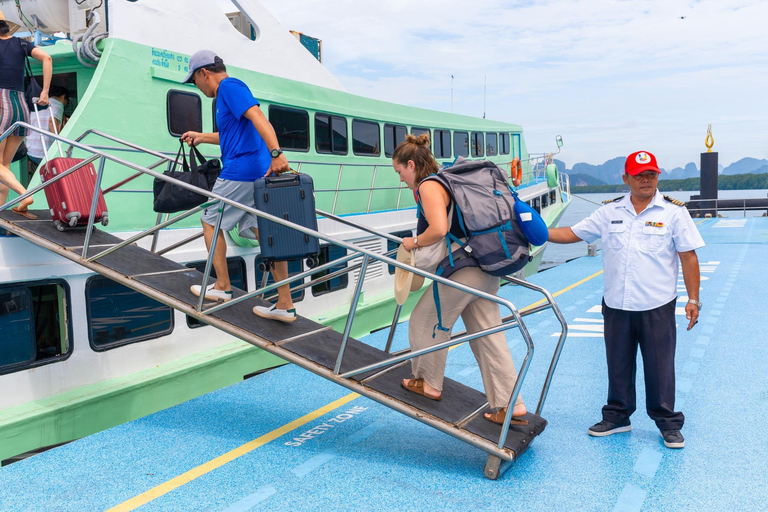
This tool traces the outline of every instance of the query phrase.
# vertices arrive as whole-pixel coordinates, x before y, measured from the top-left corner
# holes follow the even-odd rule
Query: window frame
[[[168,133],[172,136],[177,138],[187,131],[198,131],[203,132],[203,126],[202,100],[199,94],[187,90],[169,89],[166,95],[166,117]],[[199,120],[199,130],[197,126],[190,127],[181,132],[177,133],[172,130],[171,99],[172,96],[184,96],[194,98],[197,106],[197,112]]]
[[[147,296],[147,298],[168,307],[170,311],[170,327],[168,330],[156,333],[148,334],[131,339],[118,341],[103,345],[96,345],[93,340],[92,315],[90,304],[90,290],[93,282],[98,279],[106,279],[112,281],[117,284],[129,288],[124,285],[99,274],[97,274],[88,278],[85,284],[84,294],[85,296],[88,338],[88,342],[92,350],[96,352],[103,352],[129,345],[163,337],[171,334],[175,328],[175,310],[169,306],[166,306],[158,301]]]
[[[502,155],[506,155],[510,154],[510,145],[509,143],[510,137],[508,132],[500,132],[499,135],[499,145],[500,149],[499,154]]]
[[[352,141],[352,151],[355,156],[372,157],[381,157],[382,153],[382,129],[381,124],[377,121],[366,120],[366,119],[353,118],[351,123]],[[362,153],[355,150],[355,125],[366,125],[375,126],[377,129],[377,135],[378,153]]]
[[[470,153],[474,159],[475,158],[486,156],[485,155],[484,136],[484,132],[473,131],[471,134],[470,145]],[[477,151],[479,147],[482,152]]]
[[[435,139],[433,142],[433,148],[437,148],[437,141],[440,140],[440,147],[441,151],[439,156],[433,149],[433,153],[436,159],[449,159],[453,157],[453,146],[452,131],[449,129],[435,129],[433,132]],[[448,153],[446,155],[444,140],[441,138],[447,133],[449,149]]]
[[[485,142],[486,156],[498,156],[499,152],[498,133],[494,132],[485,132]],[[494,154],[492,154],[488,151],[491,138],[492,135],[495,139],[494,146]]]
[[[330,154],[344,156],[349,155],[349,126],[347,122],[347,118],[343,116],[322,112],[316,112],[314,118],[314,126],[313,124],[315,146],[314,147],[315,152],[319,154]],[[328,133],[330,144],[330,151],[322,150],[318,149],[317,144],[317,125],[318,117],[327,117]],[[341,121],[345,128],[345,132],[344,137],[346,142],[344,151],[338,150],[335,148],[334,139],[333,122],[334,120]]]
[[[404,141],[408,132],[407,126],[403,125],[388,123],[383,124],[384,150],[385,157],[391,158],[395,150],[400,142]],[[387,134],[390,129],[392,130],[393,139],[393,143],[392,152],[387,152]],[[402,128],[404,132],[402,139],[398,142],[397,131],[398,128]]]
[[[321,244],[318,256],[318,265],[328,263],[344,257],[347,255],[347,249],[343,247],[335,246],[331,244]],[[310,286],[313,297],[318,297],[338,291],[346,289],[349,285],[349,272],[337,278],[341,280],[346,280],[343,285],[336,288],[331,289],[330,281]],[[333,248],[344,250],[345,254],[338,257],[330,261],[330,250]],[[317,274],[313,274],[309,277],[311,281],[317,277],[321,277],[342,269],[335,269],[329,268],[322,272],[324,272],[323,276]],[[327,255],[325,263],[320,263],[322,251],[327,251],[328,257]],[[316,291],[317,286],[327,286],[330,288],[327,290]],[[344,268],[348,268],[350,262],[343,262]]]
[[[62,287],[64,294],[64,319],[68,341],[68,347],[66,352],[58,356],[22,363],[0,366],[0,375],[4,375],[30,369],[36,368],[66,360],[73,354],[74,348],[74,339],[72,315],[71,289],[68,280],[53,278],[49,279],[8,283],[0,284],[0,290],[4,288],[16,288],[25,287],[32,294],[31,287],[54,285]],[[37,353],[37,340],[35,340],[35,347]],[[34,306],[34,296],[33,298],[33,308]]]
[[[280,143],[279,136],[276,128],[275,130],[280,148],[284,151],[307,153],[310,151],[310,119],[309,112],[304,109],[270,104],[268,110],[269,121],[273,128],[276,127],[272,121],[272,114],[273,110],[296,114],[303,114],[303,116],[306,121],[306,149],[298,149],[284,146]]]
[[[460,156],[465,157],[469,157],[471,151],[470,136],[470,131],[454,131],[453,135],[454,157],[458,157]],[[467,143],[466,148],[466,154],[458,154],[457,149],[459,146],[463,146],[463,144],[457,144],[455,138],[458,136],[462,136],[462,133],[466,138]]]

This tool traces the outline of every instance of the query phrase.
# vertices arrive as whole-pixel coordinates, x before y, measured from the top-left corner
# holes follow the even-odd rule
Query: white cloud
[[[483,76],[487,76],[487,117],[522,124],[530,151],[553,150],[555,134],[562,134],[566,144],[561,155],[570,166],[579,161],[596,163],[643,148],[656,153],[661,165],[670,168],[696,160],[703,150],[707,124],[711,123],[723,165],[745,156],[768,157],[768,99],[763,91],[768,79],[768,30],[768,2],[757,0],[622,0],[497,0],[389,1],[337,0],[321,4],[307,0],[261,0],[283,25],[323,40],[324,64],[350,92],[388,101],[449,111],[451,78],[454,74],[454,112],[481,117],[483,105]]]

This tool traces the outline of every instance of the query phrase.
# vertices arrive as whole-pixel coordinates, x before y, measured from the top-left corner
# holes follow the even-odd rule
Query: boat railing
[[[709,215],[715,217],[719,216],[719,212],[743,212],[743,216],[747,217],[747,211],[765,211],[768,216],[768,198],[724,198],[700,199],[689,199],[686,204],[687,207],[692,216],[697,217]]]
[[[334,379],[342,380],[371,371],[381,370],[363,380],[368,381],[397,365],[418,356],[452,347],[492,334],[518,328],[528,348],[508,404],[504,424],[509,424],[515,402],[528,371],[534,351],[533,342],[522,317],[551,308],[563,328],[561,332],[537,407],[537,413],[541,412],[567,333],[567,324],[552,295],[543,288],[512,276],[505,277],[508,281],[541,293],[545,297],[532,307],[520,312],[511,301],[496,295],[484,292],[401,262],[391,257],[393,251],[383,254],[321,232],[316,231],[237,202],[220,195],[171,178],[150,168],[123,159],[83,143],[41,130],[27,123],[17,122],[0,137],[0,141],[19,128],[44,134],[59,142],[69,146],[68,153],[75,149],[90,155],[77,164],[38,186],[0,206],[0,212],[8,209],[90,163],[98,161],[98,168],[90,212],[95,210],[107,161],[133,171],[209,197],[206,203],[174,216],[89,257],[90,241],[94,226],[94,216],[90,216],[85,232],[85,238],[79,261],[90,264],[207,208],[216,206],[218,212],[200,289],[205,290],[211,277],[212,262],[221,229],[223,212],[226,205],[260,217],[347,250],[346,256],[264,286],[219,305],[203,308],[205,294],[200,294],[195,310],[202,318],[252,298],[266,295],[280,287],[308,277],[311,281],[300,288],[321,282],[311,275],[330,270],[340,265],[361,258],[360,263],[325,276],[323,280],[360,269],[332,375]],[[366,276],[366,270],[371,260],[379,261],[489,301],[509,311],[500,324],[474,333],[460,333],[443,342],[424,349],[389,353],[402,308],[396,308],[386,349],[390,357],[373,364],[339,373]],[[317,214],[376,236],[399,244],[403,239],[318,209]],[[128,147],[161,159],[152,166],[160,165],[169,158],[152,150],[120,141]],[[458,422],[459,427],[465,425],[485,409],[485,405]],[[497,447],[502,454],[508,431],[502,427]],[[482,448],[472,436],[466,436],[465,441]],[[128,182],[124,180],[110,189],[114,190]],[[167,248],[156,253],[163,254],[171,249]],[[420,421],[431,422],[416,415]]]

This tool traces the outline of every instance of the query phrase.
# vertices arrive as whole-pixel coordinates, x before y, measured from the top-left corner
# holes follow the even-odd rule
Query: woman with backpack
[[[31,56],[43,64],[43,84],[38,105],[48,105],[48,94],[52,73],[52,59],[48,54],[33,44],[13,36],[20,27],[18,24],[7,21],[0,10],[0,133],[4,132],[16,122],[20,121],[29,123],[30,115],[24,92],[25,60]],[[17,149],[27,134],[25,129],[21,128],[0,142],[0,205],[6,204],[9,188],[21,195],[27,191],[19,182],[9,168]],[[33,201],[30,196],[12,209],[25,216],[34,217],[26,211]]]
[[[402,181],[419,195],[422,210],[417,223],[417,237],[403,237],[403,248],[408,251],[436,244],[444,244],[448,232],[460,240],[465,237],[456,218],[456,212],[448,190],[437,180],[424,180],[439,170],[431,152],[429,135],[423,134],[418,137],[410,135],[393,152],[393,166]],[[423,294],[412,313],[409,325],[409,338],[412,351],[420,350],[449,340],[454,322],[461,316],[469,334],[500,325],[502,321],[498,304],[449,286],[433,284],[438,287],[442,320],[447,330],[438,329],[438,311],[431,289]],[[485,414],[485,419],[502,424],[517,376],[504,331],[469,341],[471,348],[480,368],[487,399],[493,412]],[[434,400],[441,400],[447,350],[441,350],[413,358],[412,364],[413,378],[403,380],[401,384],[405,389]],[[449,279],[490,294],[495,294],[499,288],[499,278],[485,273],[476,265],[456,270]],[[513,424],[527,424],[526,420],[519,419],[527,412],[521,396],[518,396],[513,411]]]

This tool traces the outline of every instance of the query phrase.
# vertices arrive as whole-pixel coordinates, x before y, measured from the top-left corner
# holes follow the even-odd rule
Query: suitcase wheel
[[[311,269],[317,266],[318,262],[316,258],[312,257],[308,257],[306,260],[306,265],[308,269]]]
[[[77,224],[79,219],[79,215],[72,215],[70,219],[69,218],[69,223],[68,223],[70,227],[75,227]]]
[[[107,226],[109,221],[108,222],[108,217],[106,214],[102,217],[101,222],[102,226]]]
[[[64,225],[59,221],[55,219],[54,224],[55,226],[58,231],[63,232],[65,229]]]
[[[269,269],[267,263],[266,263],[262,261],[258,265],[258,270],[262,273],[264,273],[268,271]]]

